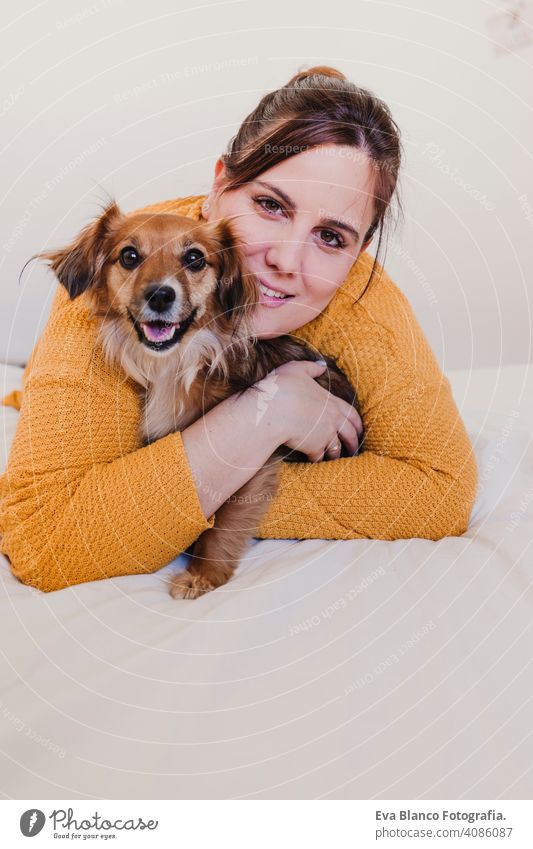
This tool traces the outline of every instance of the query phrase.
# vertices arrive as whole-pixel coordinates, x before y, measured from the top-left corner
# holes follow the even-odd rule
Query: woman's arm
[[[198,475],[192,470],[185,445],[190,437],[188,430],[174,433],[140,448],[137,435],[140,412],[137,392],[122,381],[102,381],[102,376],[80,368],[80,374],[55,378],[46,373],[30,377],[24,388],[21,412],[5,476],[0,479],[0,525],[3,535],[0,548],[10,559],[13,573],[23,582],[48,592],[83,582],[121,575],[151,572],[167,564],[214,524],[214,516],[203,511],[211,498],[221,502],[251,477],[265,462],[280,443],[275,422],[267,417],[257,435],[261,446],[250,436],[256,409],[256,399],[246,394],[225,400],[203,417],[203,426],[194,430],[193,448],[189,445]],[[201,485],[201,470],[205,461],[211,467],[208,484]],[[217,446],[230,446],[216,461]]]
[[[469,440],[446,383],[418,387],[415,383],[398,398],[386,399],[374,413],[363,414],[366,432],[363,452],[359,456],[334,460],[317,464],[283,464],[278,493],[262,523],[257,536],[269,538],[315,538],[338,539],[364,538],[391,539],[417,537],[437,540],[445,536],[461,535],[466,531],[476,492],[477,468]]]
[[[356,410],[347,402],[324,389],[315,379],[325,372],[326,363],[302,360],[283,363],[239,397],[235,395],[187,428],[182,435],[204,515],[209,516],[218,509],[227,498],[241,488],[265,463],[275,448],[282,444],[309,457],[321,459],[327,446],[340,434],[347,451],[354,454],[358,447],[363,425]]]
[[[456,406],[448,379],[444,376],[406,298],[381,269],[381,276],[370,285],[367,296],[357,303],[349,291],[337,293],[329,311],[296,333],[324,353],[334,356],[357,389],[366,433],[361,455],[317,464],[283,464],[278,493],[264,518],[257,536],[269,538],[368,538],[387,539],[421,537],[436,540],[449,535],[461,535],[466,531],[476,494],[478,473],[473,449]]]

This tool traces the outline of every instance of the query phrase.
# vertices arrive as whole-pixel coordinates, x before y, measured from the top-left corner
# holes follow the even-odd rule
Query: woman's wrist
[[[184,430],[181,435],[199,499],[206,518],[210,518],[224,502],[254,476],[283,441],[283,433],[279,419],[275,414],[272,400],[260,390],[251,387],[243,393],[224,400]]]
[[[232,396],[235,401],[242,399],[243,403],[243,408],[250,417],[251,426],[255,429],[258,439],[268,444],[272,452],[285,442],[289,435],[287,431],[287,420],[280,402],[278,376],[270,374],[250,387],[239,398]]]

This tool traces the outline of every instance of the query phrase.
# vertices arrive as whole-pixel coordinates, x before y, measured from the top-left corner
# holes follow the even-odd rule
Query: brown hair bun
[[[317,75],[326,76],[336,78],[343,80],[347,80],[347,77],[341,71],[329,66],[314,66],[309,69],[300,71],[292,77],[286,85],[290,86],[309,77]]]

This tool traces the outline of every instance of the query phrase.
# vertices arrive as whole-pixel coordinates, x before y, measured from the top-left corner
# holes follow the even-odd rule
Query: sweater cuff
[[[193,528],[198,528],[198,535],[214,526],[216,513],[213,513],[211,517],[206,518],[200,502],[193,473],[189,463],[188,458],[183,441],[181,432],[176,431],[163,438],[163,440],[168,439],[174,440],[180,460],[179,466],[180,478],[178,486],[179,486],[181,496],[180,501],[183,501],[183,493],[184,489],[189,493],[189,497],[187,501],[188,513],[182,518]]]

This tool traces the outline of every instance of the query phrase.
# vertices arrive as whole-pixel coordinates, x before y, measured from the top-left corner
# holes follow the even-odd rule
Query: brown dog
[[[94,222],[87,226],[69,247],[36,255],[47,260],[72,299],[87,291],[94,319],[99,320],[99,337],[108,362],[120,365],[138,386],[144,403],[140,437],[145,444],[188,426],[223,399],[250,388],[278,366],[291,360],[318,360],[322,355],[289,335],[262,341],[253,336],[251,318],[260,295],[256,278],[245,271],[245,264],[229,222],[200,222],[172,213],[123,213],[113,201]],[[188,570],[172,577],[170,591],[173,597],[195,598],[228,582],[276,492],[280,460],[307,461],[306,456],[281,446],[257,474],[216,511],[215,524],[197,539]],[[324,356],[329,368],[316,380],[325,388],[356,406],[356,392],[332,359]]]

